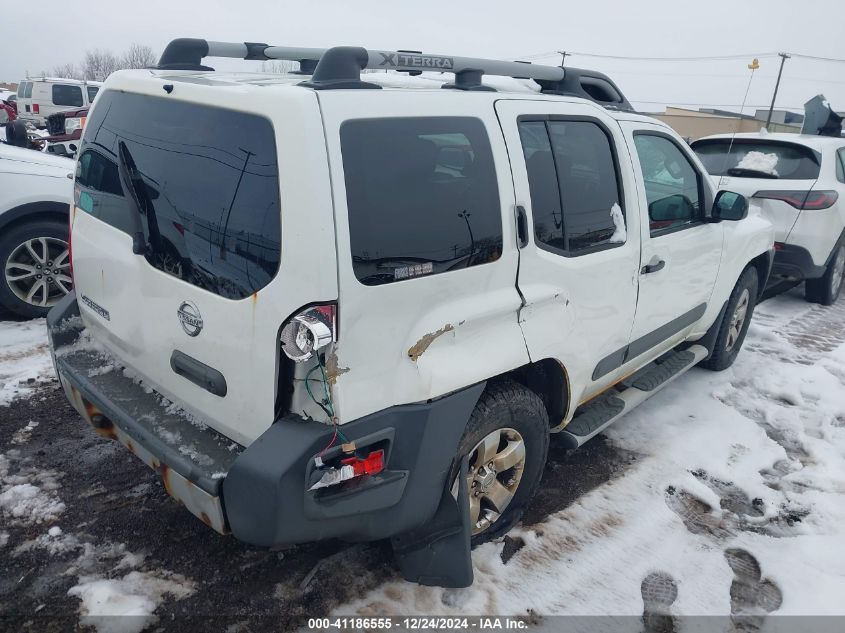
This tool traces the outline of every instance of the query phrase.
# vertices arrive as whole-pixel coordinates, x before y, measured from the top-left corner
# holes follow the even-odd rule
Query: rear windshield
[[[725,139],[704,140],[693,143],[692,146],[710,175],[744,177],[766,177],[782,179],[817,179],[819,174],[819,159],[813,150],[804,146],[785,142],[734,139],[733,144],[729,138]]]
[[[147,262],[162,271],[227,298],[242,299],[266,286],[277,273],[280,259],[280,207],[277,156],[273,130],[269,121],[258,116],[160,98],[108,91],[100,96],[85,131],[77,174],[77,207],[134,237],[140,226],[147,249]],[[121,179],[121,162],[130,184]]]

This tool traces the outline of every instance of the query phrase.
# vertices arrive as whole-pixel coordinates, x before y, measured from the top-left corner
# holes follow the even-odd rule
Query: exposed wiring
[[[333,447],[338,437],[342,439],[344,443],[349,443],[348,438],[340,431],[335,413],[334,406],[328,384],[328,378],[325,369],[322,357],[317,353],[317,365],[313,367],[307,374],[305,379],[306,391],[311,398],[327,415],[333,426],[333,434],[331,439],[324,449],[317,456],[321,458],[329,449]],[[311,380],[317,380],[311,378],[312,374],[319,369],[321,373],[323,392],[323,398],[322,402],[313,394],[310,384]]]

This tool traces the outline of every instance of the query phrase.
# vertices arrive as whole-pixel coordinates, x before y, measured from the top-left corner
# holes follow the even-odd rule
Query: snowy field
[[[718,374],[695,368],[606,432],[613,450],[625,456],[620,471],[593,489],[516,530],[506,539],[474,550],[475,585],[462,591],[423,587],[400,581],[386,556],[372,546],[340,546],[329,552],[302,547],[301,553],[257,553],[211,533],[158,489],[154,474],[117,445],[98,438],[62,404],[53,380],[42,322],[0,322],[0,421],[9,428],[0,431],[0,556],[12,570],[26,570],[27,598],[13,604],[30,609],[22,617],[57,609],[100,631],[139,631],[185,610],[212,609],[223,616],[238,612],[238,603],[262,599],[260,613],[273,614],[273,605],[309,604],[345,615],[528,615],[540,622],[548,615],[633,615],[640,631],[642,615],[845,615],[845,298],[829,309],[805,303],[799,291],[793,291],[758,306],[744,348],[733,368]],[[12,604],[4,599],[24,578],[0,578],[0,614]],[[255,565],[265,565],[245,595],[225,569],[247,579]],[[545,486],[569,487],[556,473],[565,466],[552,462],[545,475]],[[86,504],[99,495],[119,514],[91,513]],[[59,414],[70,434],[60,440],[44,429]],[[69,458],[53,459],[49,445],[63,442]],[[335,598],[313,602],[313,588]],[[167,540],[177,554],[168,556],[158,547]],[[112,490],[102,487],[114,478],[119,480]]]

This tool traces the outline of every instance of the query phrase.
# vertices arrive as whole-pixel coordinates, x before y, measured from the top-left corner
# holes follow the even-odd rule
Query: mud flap
[[[452,495],[448,482],[435,515],[429,523],[415,531],[392,538],[391,543],[402,575],[405,580],[423,585],[456,588],[469,587],[473,581],[473,572],[471,558],[471,532],[467,482],[468,456],[461,461],[457,500]]]

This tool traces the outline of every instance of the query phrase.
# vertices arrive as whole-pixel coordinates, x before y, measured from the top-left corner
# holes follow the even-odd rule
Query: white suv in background
[[[744,133],[733,135],[716,135],[693,141],[692,146],[718,187],[733,190],[759,201],[766,216],[773,222],[776,233],[776,252],[773,276],[805,281],[805,295],[807,300],[825,305],[835,302],[842,288],[845,269],[845,138],[811,135]]]
[[[72,288],[68,247],[68,215],[72,199],[74,162],[69,159],[0,143],[0,305],[21,316],[30,317],[45,316],[51,307],[67,294]]]
[[[102,84],[98,82],[51,78],[34,78],[23,80],[19,83],[17,95],[18,118],[25,121],[29,121],[41,128],[46,126],[47,116],[60,112],[90,106],[93,102]]]

